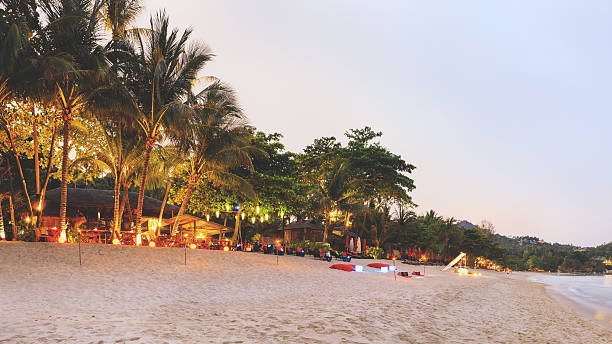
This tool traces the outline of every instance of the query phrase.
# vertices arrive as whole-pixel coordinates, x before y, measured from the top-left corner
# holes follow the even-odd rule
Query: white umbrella
[[[350,238],[349,245],[349,251],[351,251],[351,253],[354,249],[354,242],[353,238]]]
[[[357,240],[357,246],[356,251],[359,253],[361,253],[362,249],[361,241],[360,236]]]

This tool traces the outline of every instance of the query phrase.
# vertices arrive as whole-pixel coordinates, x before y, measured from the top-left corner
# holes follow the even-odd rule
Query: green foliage
[[[18,223],[20,224],[17,224],[17,240],[22,241],[30,242],[34,242],[36,239],[36,235],[33,224]]]
[[[382,257],[383,256],[385,252],[383,248],[373,246],[367,248],[366,253],[369,256],[373,257],[374,259],[378,259]]]

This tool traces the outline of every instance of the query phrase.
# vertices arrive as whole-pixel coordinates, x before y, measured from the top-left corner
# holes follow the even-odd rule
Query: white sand
[[[509,279],[503,274],[490,274],[480,278],[464,277],[427,268],[428,276],[420,280],[400,278],[395,282],[392,274],[345,272],[328,269],[330,264],[308,258],[283,256],[277,266],[275,256],[252,253],[188,250],[188,266],[183,265],[183,249],[123,247],[83,244],[83,266],[78,266],[77,245],[0,242],[0,284],[2,299],[0,303],[0,343],[222,343],[290,342],[301,343],[463,343],[468,342],[491,343],[610,343],[612,331],[559,303],[547,294],[542,285],[519,279]],[[403,269],[411,271],[418,269],[400,264]]]

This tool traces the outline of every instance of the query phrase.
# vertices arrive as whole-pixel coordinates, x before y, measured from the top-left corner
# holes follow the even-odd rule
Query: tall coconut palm
[[[328,236],[332,225],[332,212],[340,210],[345,210],[351,207],[354,203],[354,198],[357,193],[356,189],[352,187],[353,182],[350,178],[350,163],[340,160],[335,162],[331,169],[325,175],[320,178],[317,188],[316,197],[318,200],[320,208],[325,213],[325,224],[323,236],[323,241],[327,241]]]
[[[45,81],[48,89],[53,89],[58,107],[62,113],[63,131],[61,192],[60,205],[60,223],[61,229],[66,229],[67,185],[68,176],[70,131],[71,123],[76,116],[83,113],[87,110],[89,97],[102,80],[108,67],[104,49],[101,45],[101,11],[104,1],[100,0],[48,0],[40,2],[40,11],[45,15],[46,23],[39,39],[44,50],[41,65],[45,63]],[[59,65],[48,61],[57,62],[57,58],[53,60],[49,58],[61,56],[66,63]]]
[[[182,130],[175,132],[173,137],[188,158],[188,166],[189,178],[180,208],[173,226],[174,234],[178,229],[179,220],[185,211],[194,190],[200,181],[205,178],[217,185],[231,187],[251,198],[255,198],[254,192],[251,185],[243,179],[231,173],[229,169],[242,167],[251,170],[253,169],[251,154],[259,154],[259,150],[249,144],[252,136],[252,128],[247,125],[241,110],[237,103],[233,90],[219,82],[213,82],[195,97],[196,103],[189,108],[184,110],[179,122]]]
[[[127,189],[125,186],[132,182],[129,178],[133,176],[133,171],[141,162],[142,141],[134,133],[111,122],[99,122],[103,140],[102,146],[98,148],[94,155],[80,158],[76,163],[83,162],[90,162],[96,164],[100,170],[110,170],[114,179],[113,237],[115,237],[120,233],[121,227],[122,212],[121,201],[121,187],[124,186],[124,195],[127,195]]]
[[[173,108],[178,107],[185,101],[206,62],[214,56],[205,45],[194,43],[187,45],[192,32],[189,28],[180,34],[178,30],[169,28],[169,19],[163,11],[150,18],[150,30],[135,30],[132,47],[132,58],[121,67],[125,70],[127,88],[138,107],[136,117],[146,143],[140,183],[136,214],[136,225],[140,228],[142,212],[142,206],[151,156],[154,147],[164,134],[172,130],[176,121],[175,116],[180,115],[181,111]]]

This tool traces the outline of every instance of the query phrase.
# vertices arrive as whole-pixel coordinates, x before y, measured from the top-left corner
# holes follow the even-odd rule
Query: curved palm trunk
[[[63,136],[62,159],[62,172],[61,187],[60,210],[60,226],[61,230],[66,230],[67,228],[66,216],[67,200],[68,176],[69,150],[69,143],[70,131],[69,133],[71,119],[65,115],[64,118]]]
[[[140,232],[141,228],[142,208],[143,204],[144,192],[146,183],[146,179],[150,160],[151,153],[155,143],[154,139],[149,138],[147,141],[143,167],[140,184],[137,204],[136,215],[136,231]]]
[[[158,222],[156,226],[156,231],[155,235],[157,236],[161,228],[160,229],[163,218],[163,215],[164,211],[167,201],[171,185],[171,182],[168,182],[165,193],[161,208],[160,210]]]
[[[35,174],[36,194],[40,195],[41,190],[40,179],[40,171],[39,152],[39,148],[37,124],[37,119],[35,113],[35,108],[33,105],[32,109],[33,123],[32,133],[33,137],[34,155]]]
[[[121,200],[119,214],[119,219],[121,223],[123,221],[124,213],[127,206],[129,210],[129,196],[128,189],[129,191],[129,186],[127,183],[122,185],[123,193],[121,194],[120,192],[121,198]]]
[[[6,239],[6,236],[4,228],[4,221],[2,209],[2,202],[3,198],[1,196],[0,199],[0,234],[5,237],[3,238],[0,237],[0,240],[5,239]]]
[[[175,221],[172,228],[172,233],[176,233],[178,230],[178,226],[180,218],[183,215],[187,205],[194,190],[199,180],[199,176],[196,176],[192,175],[188,184],[186,192],[184,196],[183,201],[175,219]]]
[[[33,211],[27,187],[19,157],[19,156],[14,143],[14,139],[11,131],[7,128],[5,128],[6,133],[8,137],[14,156],[18,169],[22,184],[25,196],[28,206],[30,217],[33,217]]]

